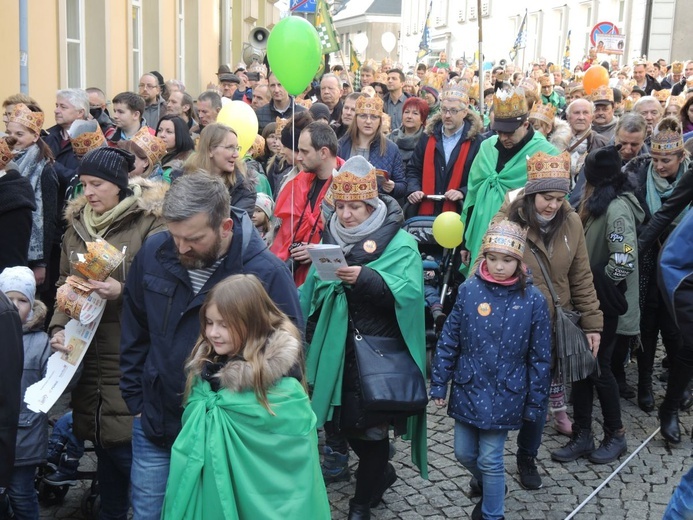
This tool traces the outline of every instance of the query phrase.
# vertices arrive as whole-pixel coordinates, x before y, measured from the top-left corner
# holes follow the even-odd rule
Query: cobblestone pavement
[[[410,460],[408,443],[398,438],[393,462],[399,478],[384,498],[385,503],[372,510],[373,520],[403,520],[468,518],[476,500],[467,497],[469,475],[453,456],[453,420],[448,417],[445,410],[430,404],[429,409],[429,481],[421,479]],[[682,441],[680,445],[669,447],[658,435],[633,458],[610,483],[574,517],[579,520],[613,519],[646,520],[660,519],[675,487],[691,464],[691,448],[690,429],[692,421],[688,413],[682,413]],[[505,503],[507,519],[540,520],[544,519],[555,520],[564,519],[627,458],[608,465],[594,465],[584,459],[564,464],[553,462],[548,453],[566,443],[568,438],[559,434],[547,423],[538,462],[544,485],[540,491],[526,491],[520,487],[514,457],[516,433],[511,434],[505,448],[506,481],[510,491]],[[646,413],[641,411],[634,400],[622,401],[622,411],[630,455],[658,426],[656,412]],[[80,501],[88,489],[89,482],[82,482],[70,490],[62,504],[42,508],[41,518],[81,519]],[[328,489],[334,520],[346,519],[349,501],[354,489],[354,478],[349,482],[328,485]],[[595,439],[598,443],[602,436],[599,407],[595,401]],[[656,378],[654,383],[658,404],[663,397],[663,385]],[[634,385],[638,367],[633,363],[628,369],[629,382]],[[93,468],[93,459],[85,455],[84,469]],[[352,470],[357,460],[352,454]]]

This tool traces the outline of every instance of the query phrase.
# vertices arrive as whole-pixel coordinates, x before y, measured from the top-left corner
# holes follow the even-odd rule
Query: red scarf
[[[436,138],[432,135],[429,137],[425,152],[422,185],[423,191],[426,195],[436,194],[435,185],[436,176],[435,161],[435,156]],[[454,164],[452,174],[446,190],[459,189],[462,182],[464,171],[464,167],[471,145],[471,140],[467,139],[463,143]],[[434,215],[434,201],[425,199],[420,203],[418,215]],[[443,212],[448,211],[459,212],[458,204],[449,200],[445,200],[443,207]]]
[[[503,281],[496,280],[491,274],[488,269],[487,263],[485,259],[481,261],[479,268],[479,273],[482,279],[488,282],[503,286],[512,286],[519,280],[519,276],[514,276]]]

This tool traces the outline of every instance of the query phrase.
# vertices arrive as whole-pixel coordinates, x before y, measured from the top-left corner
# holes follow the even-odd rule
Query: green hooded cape
[[[183,418],[183,428],[172,448],[170,471],[162,516],[164,520],[184,519],[217,520],[279,518],[287,519],[302,518],[331,519],[329,503],[320,468],[315,417],[304,389],[296,379],[284,376],[268,393],[268,401],[275,415],[271,415],[258,401],[253,391],[231,392],[225,389],[214,392],[207,381],[196,379]]]
[[[527,157],[541,151],[553,155],[558,155],[558,150],[544,138],[542,134],[535,131],[533,136],[527,144],[507,162],[500,172],[495,172],[499,153],[495,146],[498,140],[497,135],[487,139],[482,143],[471,167],[468,180],[468,190],[464,203],[461,219],[467,226],[465,232],[465,247],[471,253],[470,260],[470,266],[461,266],[460,271],[467,277],[469,269],[476,261],[481,245],[481,241],[492,219],[500,209],[508,191],[524,187],[527,181],[527,168],[526,163]],[[468,223],[468,212],[473,206],[473,210]]]
[[[308,318],[319,311],[319,316],[311,343],[308,348],[306,362],[306,375],[309,385],[313,388],[312,406],[320,426],[331,419],[335,407],[340,405],[348,319],[348,305],[342,282],[330,282],[321,280],[312,266],[307,279],[301,289],[300,299],[303,315]],[[395,308],[398,324],[411,355],[424,375],[426,368],[423,273],[421,259],[415,240],[405,231],[400,230],[392,239],[380,257],[366,265],[377,272],[387,284],[395,300]],[[427,479],[427,443],[426,412],[408,419],[406,439],[412,439],[412,460],[419,469],[422,477]]]

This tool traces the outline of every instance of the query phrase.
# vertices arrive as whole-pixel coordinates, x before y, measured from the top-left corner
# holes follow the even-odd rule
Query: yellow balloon
[[[461,244],[463,239],[464,224],[462,223],[460,215],[452,211],[448,211],[440,214],[434,221],[432,228],[432,232],[435,239],[438,244],[445,248],[453,249]]]
[[[258,132],[258,120],[254,110],[245,102],[239,100],[235,100],[226,104],[222,108],[217,117],[216,122],[231,127],[237,134],[238,140],[238,144],[241,148],[239,154],[242,158],[253,144]]]

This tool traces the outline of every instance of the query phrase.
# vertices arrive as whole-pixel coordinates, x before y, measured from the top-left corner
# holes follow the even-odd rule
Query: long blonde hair
[[[254,391],[259,402],[272,414],[267,398],[267,389],[275,382],[266,380],[263,368],[267,355],[265,346],[269,337],[276,331],[281,330],[292,336],[298,341],[302,342],[300,333],[285,313],[278,309],[256,276],[243,274],[237,274],[229,277],[218,283],[208,294],[200,310],[200,335],[186,365],[187,377],[184,401],[188,398],[194,382],[207,362],[218,362],[219,358],[205,334],[206,328],[206,312],[210,305],[215,305],[226,325],[232,338],[240,344],[240,350],[235,354],[242,357],[252,368]]]
[[[221,146],[228,133],[238,136],[237,132],[224,124],[214,123],[205,127],[202,131],[195,152],[189,156],[184,165],[184,170],[186,174],[196,171],[201,169],[208,172],[212,172],[212,160],[210,156],[211,151],[217,146]],[[238,180],[245,181],[246,176],[244,162],[240,156],[235,164],[234,172],[223,172],[221,176],[225,184],[229,187],[234,186]]]

